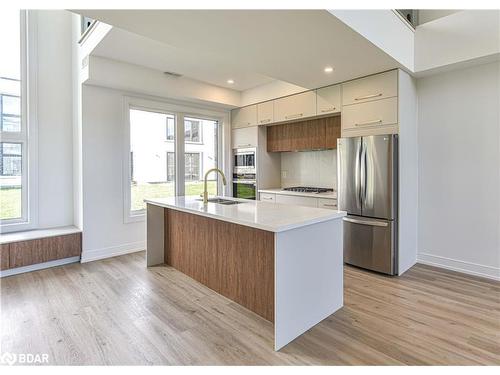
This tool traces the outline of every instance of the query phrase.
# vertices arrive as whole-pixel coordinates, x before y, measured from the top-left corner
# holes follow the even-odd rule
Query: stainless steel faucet
[[[224,185],[226,185],[226,178],[224,174],[221,169],[215,168],[211,168],[213,169],[210,169],[205,173],[204,182],[203,202],[205,205],[208,204],[208,198],[207,183],[207,179],[210,172],[214,171],[219,173],[222,177],[223,186]]]

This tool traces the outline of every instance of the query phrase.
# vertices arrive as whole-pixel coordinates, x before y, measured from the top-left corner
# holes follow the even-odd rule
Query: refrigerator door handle
[[[355,164],[355,188],[356,206],[361,209],[361,179],[360,177],[361,173],[360,168],[361,170],[361,155],[362,143],[361,140],[357,146],[355,156],[356,161]]]
[[[349,217],[344,217],[343,220],[349,222],[356,224],[367,225],[372,226],[385,227],[389,226],[387,222],[374,221],[370,221],[358,219],[348,218]]]
[[[365,205],[366,195],[367,182],[366,180],[367,176],[366,153],[367,152],[366,147],[364,140],[363,139],[361,147],[360,164],[360,188],[359,193],[360,197],[360,201],[363,206]]]

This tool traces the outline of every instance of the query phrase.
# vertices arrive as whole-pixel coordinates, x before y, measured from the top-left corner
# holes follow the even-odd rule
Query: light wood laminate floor
[[[90,263],[69,265],[1,279],[1,351],[15,353],[49,353],[49,364],[110,364],[275,365],[321,364],[328,365],[449,365],[500,364],[500,283],[420,265],[415,266],[402,277],[392,278],[345,266],[345,307],[278,352],[273,351],[273,328],[272,324],[169,267],[157,267],[146,269],[143,252]]]

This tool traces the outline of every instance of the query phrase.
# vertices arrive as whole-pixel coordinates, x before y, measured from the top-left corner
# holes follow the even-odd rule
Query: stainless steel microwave
[[[234,157],[233,164],[234,162],[234,173],[238,174],[245,173],[256,173],[256,148],[240,148],[238,149],[234,149],[233,153]]]

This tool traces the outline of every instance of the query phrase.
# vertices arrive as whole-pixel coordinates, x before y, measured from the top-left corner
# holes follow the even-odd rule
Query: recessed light
[[[229,84],[234,84],[234,80],[232,79],[228,79],[227,82]]]
[[[326,73],[330,73],[333,72],[333,67],[329,66],[328,66],[324,68],[324,72]]]

